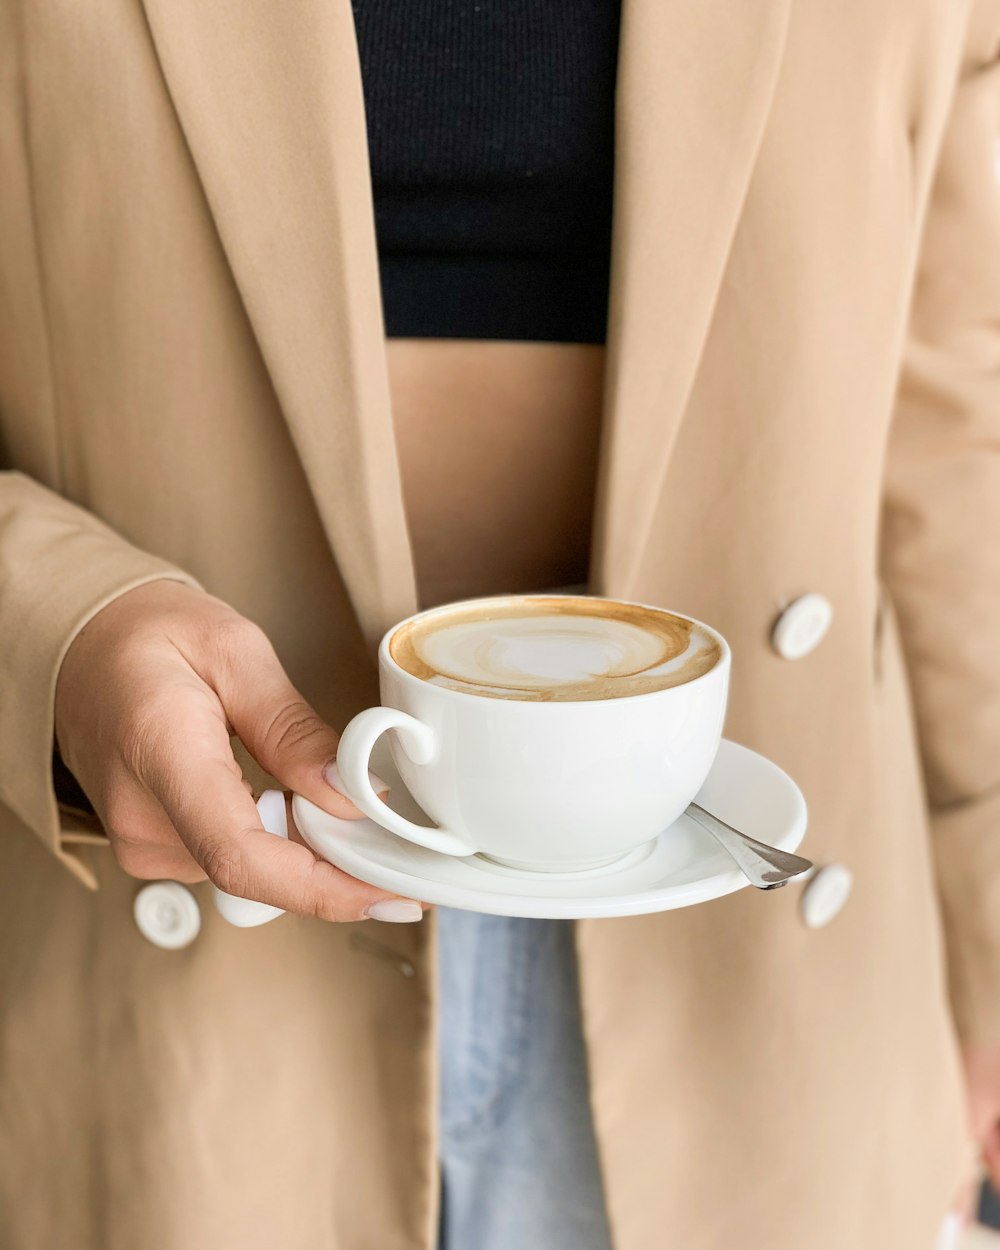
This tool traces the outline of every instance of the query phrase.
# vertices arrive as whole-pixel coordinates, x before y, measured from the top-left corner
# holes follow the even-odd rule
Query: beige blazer
[[[800,780],[811,810],[805,853],[850,867],[854,893],[827,927],[804,924],[801,883],[769,895],[749,890],[682,912],[577,925],[592,1100],[616,1250],[924,1250],[970,1164],[957,1039],[1000,1039],[1000,203],[995,162],[1000,113],[1000,1],[624,0],[620,52],[608,362],[591,589],[675,607],[714,622],[734,645],[729,736],[771,756]],[[374,642],[416,602],[389,403],[360,74],[349,0],[0,0],[0,455],[0,799],[0,1245],[11,1250],[430,1250],[436,1220],[433,926],[335,926],[288,917],[259,931],[228,929],[198,886],[203,931],[185,951],[158,950],[137,932],[130,912],[138,884],[120,872],[99,830],[57,803],[51,777],[53,688],[62,654],[82,624],[115,595],[152,577],[181,578],[226,599],[266,628],[294,680],[334,726],[376,698]],[[834,605],[828,636],[802,660],[782,659],[770,631],[791,600],[816,590]]]

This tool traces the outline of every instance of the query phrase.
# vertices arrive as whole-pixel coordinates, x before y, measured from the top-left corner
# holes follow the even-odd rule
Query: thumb
[[[288,678],[268,638],[253,626],[241,641],[240,650],[229,658],[217,676],[216,689],[233,729],[255,760],[278,782],[334,815],[346,819],[358,819],[363,815],[343,791],[336,758],[340,735],[321,718]],[[383,797],[390,787],[371,772],[372,787]]]

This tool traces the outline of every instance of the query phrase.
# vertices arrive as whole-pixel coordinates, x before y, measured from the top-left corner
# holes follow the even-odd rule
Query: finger
[[[136,849],[125,844],[113,844],[112,849],[118,864],[127,875],[139,880],[172,880],[188,884],[193,884],[206,880],[206,874],[186,850],[174,855],[166,854],[147,848]]]
[[[146,762],[149,784],[186,847],[211,881],[226,893],[274,905],[286,910],[335,922],[364,919],[372,907],[390,896],[350,877],[314,855],[302,844],[280,838],[263,830],[254,801],[234,771],[230,745],[223,726],[217,723],[199,726],[185,724],[183,737],[164,736]],[[420,919],[421,912],[410,908],[411,919]]]
[[[128,875],[141,879],[172,878],[189,884],[205,879],[205,873],[190,854],[158,800],[137,781],[119,787],[101,814],[102,823],[107,833],[117,862]]]
[[[335,761],[340,738],[291,683],[267,637],[253,626],[229,644],[216,688],[234,730],[256,761],[283,785],[340,818],[357,819],[363,815],[342,789]],[[388,792],[388,785],[372,774],[372,785],[382,796]]]
[[[287,825],[289,838],[308,846],[294,819],[292,803],[293,796],[291,792],[285,792],[285,798]],[[421,901],[410,899],[405,899],[406,902],[416,903],[425,912],[432,905]],[[401,899],[403,896],[380,891],[385,900]],[[381,919],[392,919],[388,914],[384,916],[377,914],[370,918]],[[394,909],[383,909],[388,913]]]

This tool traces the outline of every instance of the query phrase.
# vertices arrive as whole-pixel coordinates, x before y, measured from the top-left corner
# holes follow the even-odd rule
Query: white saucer
[[[458,858],[421,848],[387,831],[369,819],[341,820],[296,794],[292,809],[298,829],[314,851],[350,874],[380,888],[429,903],[492,914],[544,918],[580,918],[637,915],[689,906],[717,898],[750,884],[713,837],[685,816],[663,831],[653,843],[607,869],[583,874],[541,874],[505,869],[474,856]],[[746,748],[724,739],[708,778],[696,798],[702,806],[749,835],[785,851],[795,851],[804,837],[807,821],[806,804],[797,786],[776,764]]]

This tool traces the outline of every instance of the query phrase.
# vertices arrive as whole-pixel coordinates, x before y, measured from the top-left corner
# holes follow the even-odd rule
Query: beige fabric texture
[[[926,1250],[970,1165],[958,1041],[1000,1039],[1000,222],[1000,2],[914,0],[836,6],[823,0],[624,0],[616,106],[615,195],[606,388],[590,589],[690,612],[718,626],[734,647],[729,736],[770,756],[800,781],[811,811],[804,853],[851,867],[855,891],[828,928],[805,927],[798,883],[769,895],[749,890],[682,912],[577,925],[592,1099],[615,1249]],[[293,679],[335,726],[378,697],[373,648],[384,629],[415,609],[414,575],[390,413],[360,73],[349,0],[0,1],[0,493],[0,1245],[21,1250],[431,1250],[435,1226],[434,926],[329,926],[288,917],[257,931],[228,929],[199,886],[203,933],[183,952],[156,950],[133,927],[134,883],[91,829],[57,806],[50,775],[53,687],[74,634],[108,600],[148,578],[177,577],[227,600],[267,629]],[[796,663],[775,655],[768,633],[783,605],[815,590],[835,607],[828,638]]]

